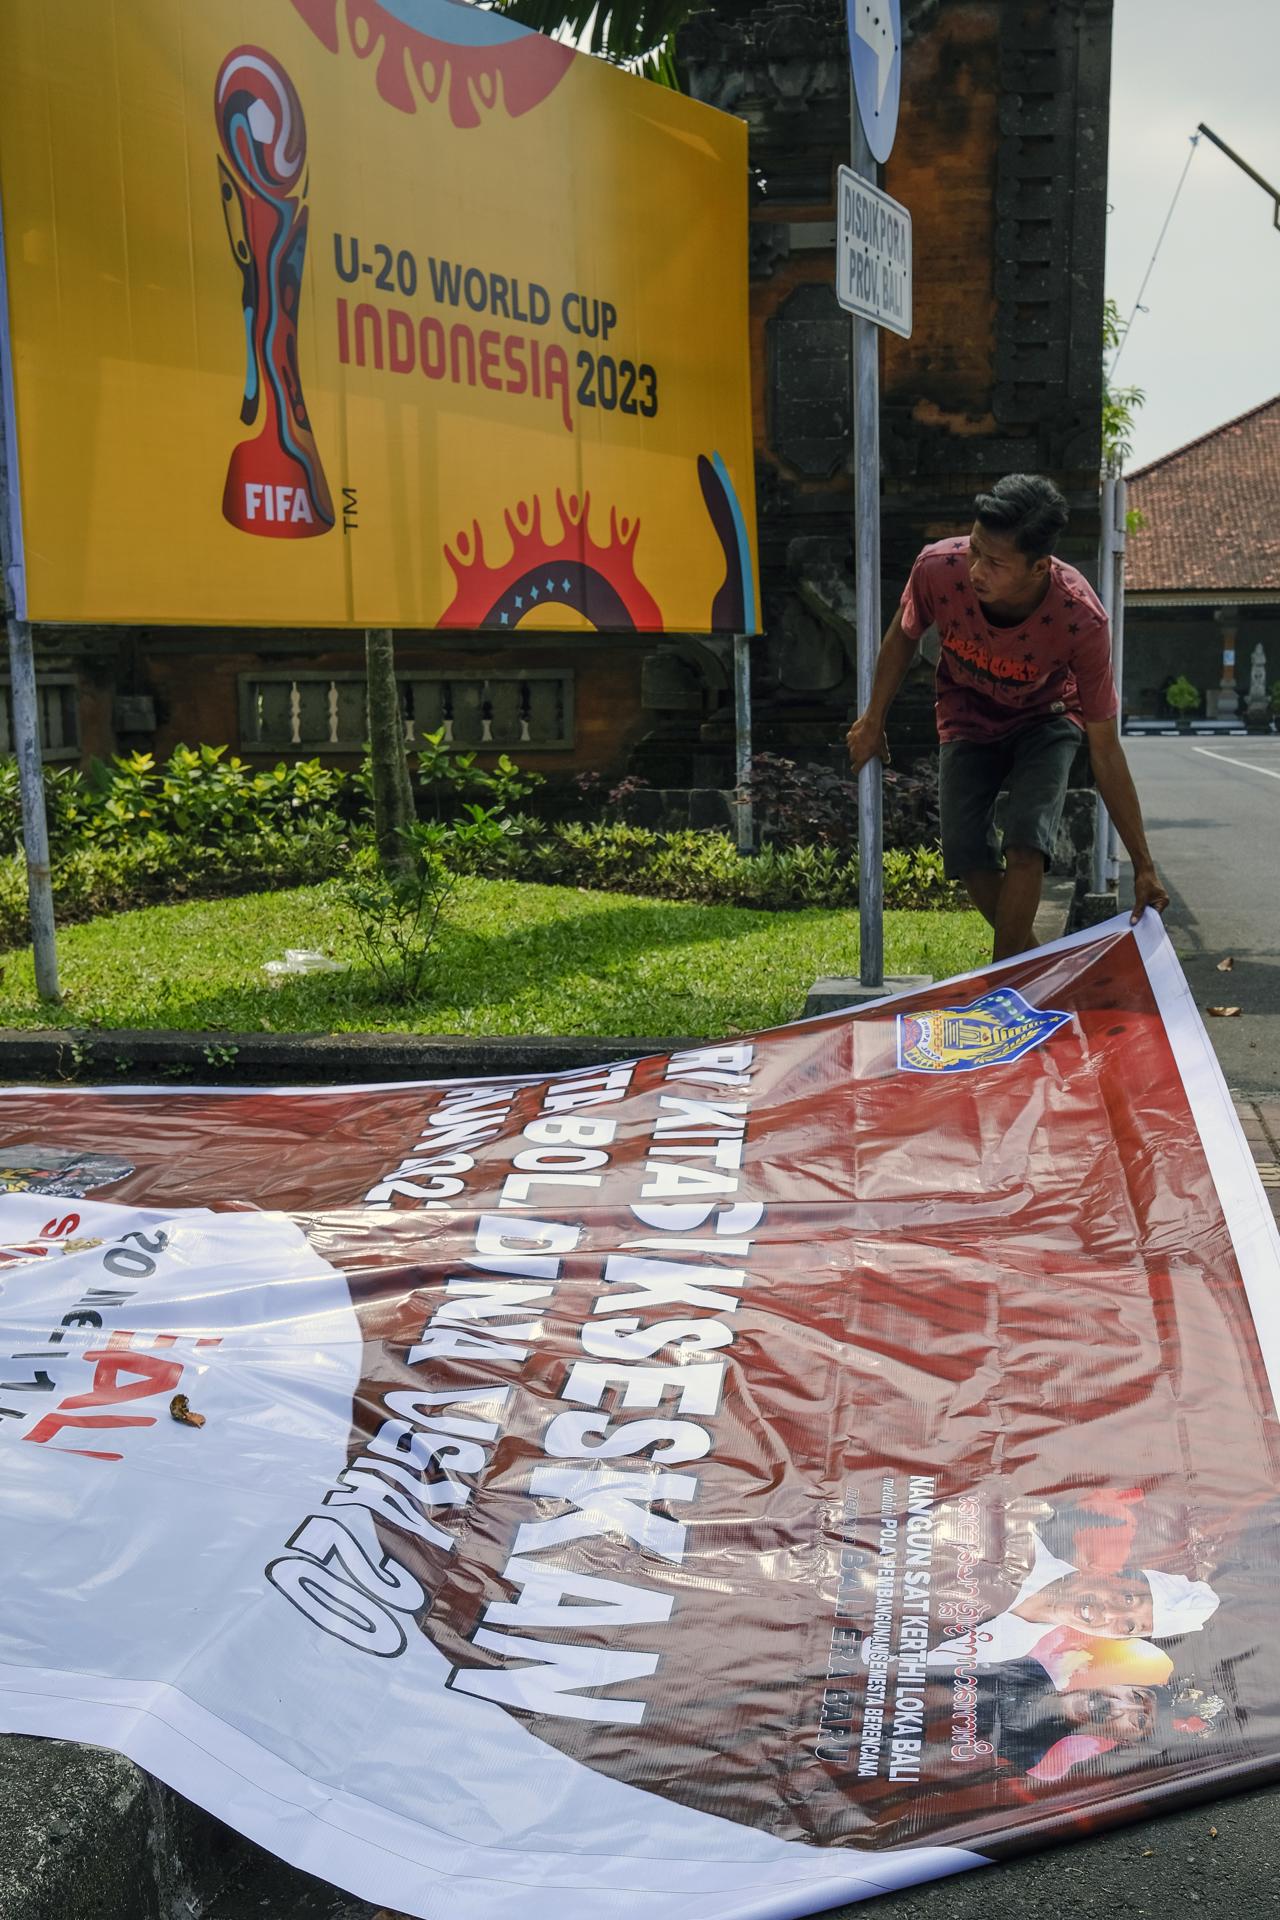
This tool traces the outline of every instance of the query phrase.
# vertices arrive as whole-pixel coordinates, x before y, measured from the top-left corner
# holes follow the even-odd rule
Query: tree
[[[366,634],[366,667],[372,791],[376,844],[381,868],[388,881],[407,878],[413,870],[413,852],[406,836],[416,817],[405,740],[404,716],[395,670],[393,633],[387,629],[367,629]]]
[[[1137,413],[1145,403],[1145,391],[1135,386],[1115,389],[1104,372],[1102,396],[1102,447],[1104,472],[1113,475],[1120,475],[1132,454],[1132,440]],[[1104,304],[1103,329],[1103,355],[1117,351],[1125,335],[1119,309],[1114,299],[1108,298]],[[1131,534],[1141,531],[1147,522],[1139,509],[1129,508],[1126,514],[1126,531]]]
[[[706,0],[491,0],[492,9],[549,36],[564,32],[581,42],[590,52],[613,63],[628,66],[665,85],[679,87],[675,56],[675,34],[695,13],[705,10]]]
[[[1104,374],[1102,402],[1102,448],[1104,468],[1111,473],[1119,474],[1132,455],[1132,442],[1137,413],[1145,403],[1145,391],[1135,386],[1115,388]],[[1108,298],[1104,305],[1103,328],[1103,356],[1117,351],[1123,339],[1124,330],[1118,306],[1114,299]]]

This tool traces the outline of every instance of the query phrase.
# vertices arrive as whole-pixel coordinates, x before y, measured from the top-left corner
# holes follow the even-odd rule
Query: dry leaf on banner
[[[1228,956],[1218,963],[1217,970],[1224,972],[1229,972],[1233,970],[1234,964],[1234,960],[1233,956]]]
[[[1240,1006],[1208,1006],[1206,1010],[1209,1016],[1226,1018],[1239,1016],[1241,1012]]]
[[[183,1394],[177,1394],[172,1398],[169,1409],[172,1417],[176,1422],[198,1428],[205,1424],[205,1416],[191,1410],[187,1396]]]

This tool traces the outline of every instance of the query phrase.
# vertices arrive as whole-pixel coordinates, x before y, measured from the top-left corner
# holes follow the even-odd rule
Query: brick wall
[[[914,555],[925,541],[970,524],[972,494],[1006,471],[1044,471],[1065,490],[1074,512],[1063,556],[1093,571],[1098,539],[1101,351],[1111,0],[904,0],[903,105],[884,186],[913,213],[915,330],[909,343],[884,335],[882,350],[882,599],[891,608]],[[751,221],[753,359],[764,635],[755,648],[757,737],[803,758],[833,757],[853,706],[852,435],[848,321],[834,302],[836,169],[851,153],[845,0],[718,1],[687,28],[682,44],[693,93],[748,120],[755,182]],[[896,737],[921,750],[933,740],[928,672],[919,670],[895,713]]]
[[[296,646],[281,645],[280,635],[245,633],[224,639],[193,632],[153,630],[137,636],[141,688],[155,698],[157,727],[150,749],[163,757],[180,741],[228,745],[253,760],[281,758],[279,750],[257,752],[241,738],[240,675],[257,673],[318,675],[360,673],[364,666],[361,646],[335,646],[333,634],[299,635]],[[460,678],[542,669],[571,669],[574,683],[574,747],[565,751],[518,748],[513,755],[545,774],[564,774],[584,767],[619,772],[641,729],[640,683],[644,648],[628,641],[521,648],[447,648],[433,639],[397,641],[397,665],[400,672],[457,673]],[[355,763],[353,754],[324,754],[336,763]]]

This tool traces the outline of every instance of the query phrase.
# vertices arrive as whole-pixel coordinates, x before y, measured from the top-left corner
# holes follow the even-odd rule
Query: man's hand
[[[1163,916],[1170,903],[1169,895],[1161,883],[1153,865],[1136,869],[1134,876],[1134,906],[1130,925],[1136,924],[1148,906]]]
[[[886,766],[892,762],[885,729],[871,720],[865,714],[858,717],[851,726],[847,735],[847,746],[853,771],[857,775],[873,759],[879,757]]]

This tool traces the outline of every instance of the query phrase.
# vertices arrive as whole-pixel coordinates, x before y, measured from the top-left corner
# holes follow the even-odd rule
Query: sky
[[[1154,270],[1115,374],[1116,384],[1141,386],[1148,397],[1139,415],[1130,472],[1280,393],[1280,240],[1271,199],[1220,151],[1201,138]],[[1202,120],[1280,190],[1280,0],[1115,0],[1110,138],[1106,288],[1127,319],[1136,299],[1198,123]]]

